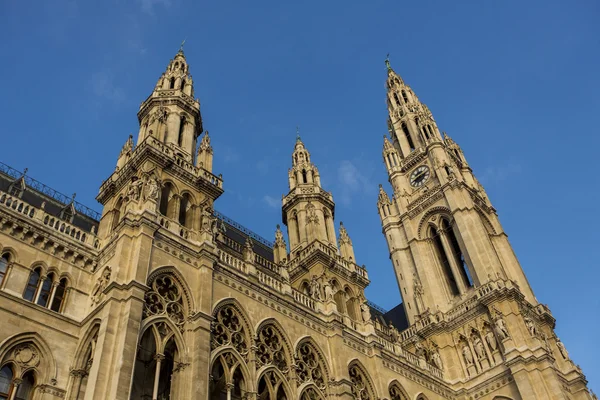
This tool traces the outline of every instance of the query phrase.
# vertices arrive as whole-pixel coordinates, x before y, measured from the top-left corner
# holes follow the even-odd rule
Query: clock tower
[[[474,175],[459,145],[447,135],[441,133],[431,112],[415,93],[392,68],[387,59],[387,98],[389,138],[384,136],[383,157],[393,191],[392,199],[380,186],[378,208],[393,265],[401,293],[407,318],[411,324],[427,313],[450,310],[484,284],[499,279],[509,280],[515,283],[527,301],[535,305],[537,301],[500,223],[495,210],[481,185]]]

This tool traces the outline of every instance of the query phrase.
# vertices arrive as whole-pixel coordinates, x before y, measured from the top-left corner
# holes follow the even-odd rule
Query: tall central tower
[[[529,284],[516,258],[493,208],[482,186],[474,176],[460,147],[446,134],[441,134],[430,110],[387,62],[387,98],[389,138],[384,136],[383,158],[394,193],[392,199],[380,188],[378,208],[408,320],[412,323],[424,313],[438,311],[447,311],[483,284],[500,278],[514,281],[529,302],[537,304]]]

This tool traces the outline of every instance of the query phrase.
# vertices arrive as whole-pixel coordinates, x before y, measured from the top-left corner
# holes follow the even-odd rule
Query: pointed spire
[[[380,183],[379,185],[378,204],[391,204],[391,202],[388,195],[383,188],[383,187]]]
[[[340,222],[339,237],[339,242],[341,246],[341,244],[345,244],[347,243],[352,244],[351,240],[346,229],[343,224],[343,222]]]
[[[388,72],[393,70],[392,69],[390,64],[389,55],[390,55],[388,52],[385,60],[385,62]]]
[[[205,130],[205,134],[201,140],[199,148],[197,153],[199,154],[204,151],[208,152],[213,153],[213,150],[210,141],[209,132]]]
[[[184,52],[183,50],[185,42],[186,42],[186,39],[184,39],[181,44],[178,52],[179,53],[183,54]]]
[[[384,153],[385,151],[394,150],[394,148],[392,144],[389,140],[385,134],[384,136],[384,144],[383,149],[384,147]]]

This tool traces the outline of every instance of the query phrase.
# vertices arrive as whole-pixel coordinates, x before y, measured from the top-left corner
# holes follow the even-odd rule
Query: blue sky
[[[66,194],[77,192],[79,201],[100,210],[94,199],[100,184],[114,168],[118,152],[130,133],[137,133],[137,111],[185,37],[185,51],[201,103],[205,129],[210,131],[215,151],[214,171],[224,175],[226,193],[217,201],[217,209],[270,240],[281,217],[280,198],[287,190],[287,175],[297,127],[321,174],[324,187],[332,191],[336,202],[336,221],[343,221],[352,237],[358,262],[367,266],[372,281],[367,297],[388,309],[400,300],[376,209],[377,183],[389,184],[381,157],[382,137],[386,132],[385,55],[390,52],[392,64],[432,111],[439,126],[461,145],[472,168],[485,187],[539,300],[549,305],[558,322],[556,330],[596,391],[600,392],[599,348],[597,344],[600,299],[596,292],[600,276],[597,251],[600,240],[596,207],[599,201],[597,150],[600,141],[595,121],[600,109],[598,72],[600,68],[600,3],[593,1],[422,1],[186,2],[182,0],[28,1],[11,0],[0,2],[1,104],[3,151],[0,160],[20,170],[28,166],[31,176]]]

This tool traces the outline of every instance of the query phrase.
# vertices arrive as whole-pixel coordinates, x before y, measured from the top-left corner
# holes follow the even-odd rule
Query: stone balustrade
[[[45,210],[37,208],[25,202],[16,196],[12,196],[5,192],[0,191],[0,206],[18,213],[27,219],[41,223],[60,235],[68,236],[85,245],[95,248],[99,248],[99,242],[95,234],[91,232],[87,232],[76,226],[53,215],[47,213]]]
[[[319,251],[323,252],[331,258],[335,260],[336,264],[342,267],[348,271],[364,278],[368,280],[368,274],[365,268],[351,262],[345,259],[339,255],[336,249],[319,241],[315,241],[303,249],[289,262],[288,267],[291,271],[300,266],[303,261],[314,252]]]

